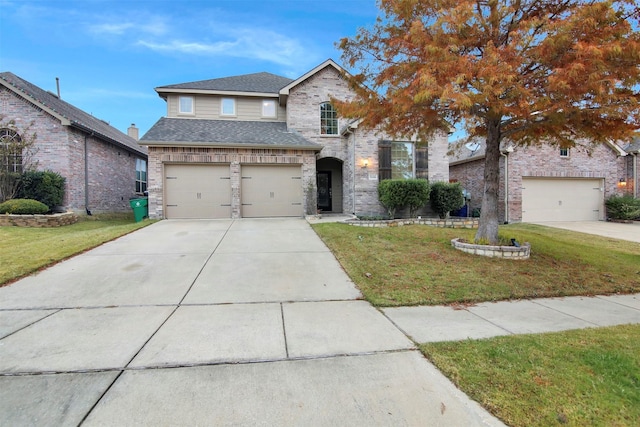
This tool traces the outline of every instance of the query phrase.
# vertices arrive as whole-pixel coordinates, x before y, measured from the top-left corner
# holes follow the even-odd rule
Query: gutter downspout
[[[94,137],[94,132],[91,132],[91,134],[85,134],[84,139],[84,181],[85,186],[84,190],[85,196],[85,208],[87,215],[91,216],[92,214],[89,208],[89,179],[88,172],[89,174],[88,161],[88,143],[87,138],[90,136]]]
[[[353,137],[353,154],[352,158],[353,176],[352,180],[353,192],[352,198],[353,204],[352,209],[352,213],[355,217],[356,213],[356,142],[357,138],[356,137],[356,133],[357,129],[353,129],[352,133]]]
[[[636,152],[637,153],[632,153],[634,157],[633,165],[633,169],[634,189],[634,197],[638,199],[638,166],[638,153]]]
[[[501,151],[500,153],[504,158],[504,172],[505,170],[504,177],[504,201],[505,205],[504,210],[504,224],[509,224],[509,187],[508,178],[509,180],[508,156],[513,150],[513,146],[508,146],[504,152]]]

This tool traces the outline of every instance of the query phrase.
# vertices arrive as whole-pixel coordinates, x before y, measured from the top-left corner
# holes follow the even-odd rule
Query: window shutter
[[[415,173],[416,178],[428,179],[428,151],[427,147],[416,147],[415,151],[416,153],[416,175]]]
[[[391,141],[380,141],[378,147],[378,160],[379,168],[378,173],[380,181],[392,178],[391,145]]]

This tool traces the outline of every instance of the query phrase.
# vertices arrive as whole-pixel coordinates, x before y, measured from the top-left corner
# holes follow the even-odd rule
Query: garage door
[[[247,218],[260,217],[303,216],[303,206],[302,175],[300,166],[264,165],[257,166],[251,165],[243,165],[241,171],[241,192],[242,216]]]
[[[165,178],[166,218],[176,219],[181,218],[196,218],[200,219],[225,218],[231,218],[231,198],[230,169],[229,165],[197,165],[178,164],[174,165],[165,165]]]
[[[603,209],[604,199],[602,188],[603,179],[572,179],[568,178],[556,179],[523,178],[522,201],[522,222],[564,221],[578,221],[599,220],[603,217],[601,213]]]

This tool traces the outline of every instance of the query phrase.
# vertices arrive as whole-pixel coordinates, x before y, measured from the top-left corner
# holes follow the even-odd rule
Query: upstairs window
[[[338,123],[337,112],[333,106],[327,102],[320,105],[320,117],[321,123],[320,129],[322,135],[338,135]]]
[[[276,117],[276,101],[274,100],[263,100],[262,103],[262,116],[265,117]]]
[[[12,129],[6,128],[2,128],[0,131],[0,167],[2,172],[10,174],[19,174],[23,172],[22,143],[20,135]]]
[[[560,148],[560,157],[569,157],[569,148]]]
[[[193,105],[194,102],[193,97],[189,96],[180,96],[179,99],[179,105],[178,110],[179,114],[194,114]]]
[[[233,98],[222,98],[221,103],[221,115],[228,116],[235,116],[236,114],[236,106],[235,99]]]
[[[147,162],[142,159],[136,159],[136,170],[135,193],[145,193],[147,190]]]

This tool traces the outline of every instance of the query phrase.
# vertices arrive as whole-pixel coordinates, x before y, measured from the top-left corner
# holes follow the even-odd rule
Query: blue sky
[[[124,131],[132,122],[138,126],[142,136],[166,111],[166,104],[153,89],[159,86],[264,71],[293,78],[298,77],[330,57],[340,63],[340,52],[334,45],[343,37],[355,36],[358,27],[372,27],[378,14],[375,0],[209,0],[161,0],[147,1],[125,0],[0,0],[0,71],[9,71],[46,90],[56,91],[56,77],[60,78],[61,98]]]

